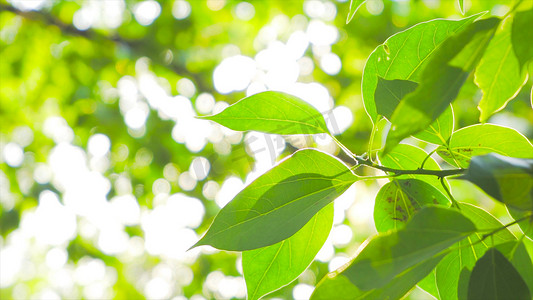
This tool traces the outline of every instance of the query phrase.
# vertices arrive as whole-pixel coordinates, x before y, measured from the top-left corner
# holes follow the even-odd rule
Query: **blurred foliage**
[[[365,153],[372,126],[361,102],[361,76],[365,61],[375,47],[391,35],[417,23],[436,18],[460,18],[461,14],[456,0],[370,0],[362,6],[350,24],[345,25],[349,5],[347,1],[308,0],[298,1],[177,0],[173,1],[73,1],[1,0],[0,5],[0,239],[1,254],[0,299],[54,298],[119,299],[200,297],[221,299],[245,297],[238,254],[205,249],[193,253],[184,251],[207,229],[223,202],[215,198],[232,197],[259,163],[252,147],[241,134],[210,125],[218,137],[208,136],[198,147],[193,145],[195,125],[206,121],[190,121],[186,128],[193,133],[181,140],[176,128],[182,113],[205,115],[198,99],[209,102],[212,96],[220,109],[246,96],[247,85],[231,93],[220,93],[213,70],[225,59],[238,55],[259,59],[258,53],[275,45],[288,44],[294,32],[301,31],[311,43],[303,43],[305,52],[294,59],[301,69],[296,81],[303,83],[318,83],[326,88],[335,105],[349,108],[353,119],[338,138],[355,153]],[[336,257],[351,256],[361,241],[375,231],[368,203],[376,194],[378,185],[370,183],[357,183],[357,192],[336,223],[350,226],[353,232],[352,243],[335,245]],[[531,78],[514,101],[488,121],[516,128],[531,140],[533,136],[533,113],[530,102]],[[477,123],[479,112],[475,108],[482,95],[470,77],[454,104],[456,128]],[[315,261],[298,280],[271,295],[289,300],[307,285],[314,286],[327,271],[330,258]],[[485,11],[502,16],[514,2],[504,0],[465,1],[466,15]],[[179,221],[189,215],[184,206],[171,210],[170,196],[178,193],[183,201],[185,195],[200,200],[206,210],[198,209],[201,223]],[[112,204],[130,194],[141,209],[133,222],[118,222],[123,206]],[[171,222],[154,243],[149,228],[166,210],[180,214],[159,220]],[[490,203],[482,194],[464,193],[464,182],[453,186],[459,201]],[[201,177],[191,164],[198,157],[206,158],[211,166],[206,179]],[[157,104],[159,94],[181,103],[170,113]],[[255,72],[248,80],[270,89],[268,72]],[[308,139],[304,145],[288,141],[278,159],[300,147],[317,144]],[[502,205],[489,203],[497,217],[508,218]],[[96,135],[100,138],[92,152],[89,140]],[[121,241],[123,248],[113,249],[115,238]],[[343,67],[335,71],[335,58],[339,59]],[[110,147],[107,153],[105,138],[97,134],[107,135]],[[337,149],[321,145],[343,158]],[[238,185],[230,176],[235,176],[243,181]],[[111,223],[98,224],[99,217]],[[320,45],[332,35],[338,37]],[[127,208],[136,211],[129,201]]]

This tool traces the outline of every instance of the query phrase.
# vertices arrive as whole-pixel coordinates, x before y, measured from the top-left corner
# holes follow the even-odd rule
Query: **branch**
[[[366,159],[358,156],[353,156],[359,164],[378,169],[382,171],[394,173],[395,176],[406,175],[432,175],[441,178],[454,175],[459,175],[465,173],[466,169],[437,170],[418,169],[414,170],[408,170],[396,169],[383,166],[373,163],[370,159]]]
[[[330,134],[332,138],[343,151],[359,165],[363,165],[377,169],[381,170],[381,171],[394,173],[394,176],[407,175],[433,175],[441,178],[454,175],[459,175],[465,173],[466,169],[439,170],[428,170],[420,168],[415,170],[408,170],[396,169],[383,166],[376,164],[372,162],[371,157],[364,157],[356,155],[343,145],[334,135]]]
[[[212,86],[206,84],[199,74],[191,72],[186,66],[177,64],[177,60],[175,60],[170,64],[165,63],[162,59],[160,55],[148,55],[138,50],[139,46],[143,45],[145,46],[151,43],[145,43],[141,40],[131,40],[125,39],[116,34],[110,35],[105,35],[93,30],[80,30],[70,24],[65,23],[48,13],[40,11],[21,11],[9,5],[0,3],[0,11],[8,11],[26,19],[29,20],[55,26],[59,28],[63,33],[67,35],[83,37],[92,41],[107,41],[125,46],[131,49],[135,50],[135,56],[140,57],[145,56],[149,57],[152,61],[158,65],[165,67],[182,76],[187,77],[193,80],[197,86],[199,91],[204,91],[213,93],[215,92]],[[157,51],[149,51],[153,53]]]

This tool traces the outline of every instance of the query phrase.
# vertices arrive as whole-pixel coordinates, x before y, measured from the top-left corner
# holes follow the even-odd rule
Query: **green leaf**
[[[372,148],[370,151],[372,151],[377,149],[381,150],[380,149],[384,148],[386,135],[390,127],[390,123],[384,118],[381,118],[378,122],[373,124],[374,128],[373,127],[374,134],[372,144]]]
[[[215,115],[200,117],[201,118],[214,121],[233,130],[241,131],[252,130],[283,135],[328,133],[329,132],[323,117],[316,109],[306,102],[294,96],[280,92],[267,91],[247,97],[228,107],[223,111]]]
[[[379,191],[375,199],[374,216],[375,225],[378,232],[384,232],[392,229],[397,230],[403,228],[408,219],[423,207],[429,205],[440,205],[449,206],[450,202],[446,196],[433,186],[423,181],[416,179],[402,179],[398,180],[394,180],[384,185]]]
[[[424,160],[428,155],[423,149],[407,144],[400,144],[388,153],[380,158],[382,165],[391,168],[406,170],[415,170],[419,168]],[[442,186],[439,179],[435,176],[419,175],[403,175],[396,178],[401,179],[412,178],[424,181],[435,187],[443,193],[447,193]],[[440,166],[438,164],[433,158],[429,157],[425,163],[424,168],[430,170],[440,170]]]
[[[486,155],[473,157],[466,174],[458,178],[470,181],[478,186],[486,193],[495,199],[509,206],[520,210],[533,211],[533,159],[522,159],[504,156],[495,153],[491,153]]]
[[[524,241],[513,241],[497,245],[495,248],[499,250],[511,263],[515,268],[524,280],[528,286],[530,293],[533,289],[533,264],[531,260],[530,256],[524,244]]]
[[[518,224],[524,234],[533,240],[533,215],[532,217],[526,220],[519,222]],[[508,210],[510,215],[516,220],[521,219],[527,216],[528,213],[520,210],[514,209],[511,207],[507,207]]]
[[[392,279],[406,270],[420,263],[430,259],[452,245],[476,231],[473,223],[456,210],[439,207],[424,207],[411,219],[403,229],[379,235],[370,241],[348,267],[342,272],[359,288],[365,290],[379,288],[389,283]]]
[[[376,110],[378,114],[390,119],[394,110],[403,98],[408,94],[414,91],[419,85],[415,82],[407,80],[388,80],[378,76],[378,80],[374,96],[375,102]]]
[[[366,1],[367,0],[351,0],[349,9],[349,13],[347,17],[346,24],[350,23],[353,18],[358,10]]]
[[[413,135],[415,138],[431,143],[439,145],[444,145],[448,143],[448,141],[452,134],[454,129],[454,116],[451,104],[435,121],[426,128],[418,133]]]
[[[418,282],[417,286],[423,290],[427,293],[431,295],[436,299],[441,299],[438,293],[438,290],[436,284],[436,278],[435,269],[433,269],[425,278]]]
[[[517,300],[521,299],[530,300],[531,296],[530,292],[526,284],[520,275],[514,267],[505,257],[502,253],[494,248],[490,248],[485,254],[476,264],[470,277],[470,281],[468,287],[468,299],[509,299],[509,297]]]
[[[521,70],[520,64],[513,50],[511,39],[511,34],[512,16],[508,16],[502,23],[488,47],[485,54],[475,72],[475,82],[479,88],[483,91],[483,96],[477,108],[481,111],[480,122],[486,122],[492,114],[503,109],[518,93],[527,80],[527,73],[525,69]],[[528,48],[532,48],[530,44]]]
[[[515,54],[518,59],[521,69],[525,66],[527,62],[533,59],[533,47],[531,47],[531,41],[533,41],[533,30],[531,30],[531,24],[533,24],[533,8],[528,10],[524,11],[517,12],[515,16],[513,21],[511,34],[511,38],[513,49]]]
[[[505,229],[494,234],[492,238],[479,242],[482,237],[481,233],[476,233],[459,242],[459,248],[450,253],[440,262],[435,271],[438,291],[441,299],[458,299],[458,286],[460,282],[461,273],[465,279],[466,272],[470,273],[479,258],[492,246],[506,242],[515,240],[515,238],[509,230]],[[473,205],[465,203],[460,203],[461,213],[472,221],[479,231],[484,230],[500,228],[504,225],[486,211]]]
[[[319,212],[301,229],[295,234],[289,238],[276,244],[263,248],[243,252],[242,256],[243,272],[246,283],[249,300],[255,300],[290,283],[300,275],[312,262],[318,252],[326,240],[331,230],[333,222],[333,205],[329,204]]]
[[[346,276],[341,273],[342,268],[326,275],[319,283],[311,296],[311,300],[318,300],[341,299],[345,300],[390,299],[400,299],[407,293],[438,264],[444,255],[440,255],[416,265],[408,269],[394,278],[387,284],[380,288],[367,291],[362,290],[356,287]]]
[[[291,156],[257,179],[243,190],[218,213],[206,234],[193,246],[210,245],[221,250],[240,251],[251,250],[275,244],[290,237],[303,227],[314,215],[340,195],[358,179],[345,164],[333,156],[317,150],[305,149],[296,152]]]
[[[391,117],[391,129],[387,137],[387,144],[384,151],[389,151],[394,147],[404,138],[421,131],[426,128],[443,113],[450,104],[457,96],[465,80],[481,58],[500,20],[496,18],[491,18],[478,21],[469,25],[467,29],[460,33],[447,39],[435,53],[423,70],[421,81],[419,86],[414,92],[407,95],[400,103]]]
[[[404,31],[398,33],[390,37],[381,45],[376,48],[368,58],[364,69],[362,81],[362,93],[364,106],[367,113],[374,123],[379,119],[374,96],[378,82],[378,77],[388,80],[394,80],[396,79],[407,80],[419,83],[421,78],[421,72],[435,52],[447,38],[463,30],[482,14],[478,14],[461,20],[446,20],[438,19],[418,24]]]
[[[322,279],[317,285],[310,298],[310,300],[323,300],[338,299],[349,300],[358,299],[364,292],[359,289],[345,276],[336,271],[334,271],[325,275]]]
[[[437,153],[445,160],[453,166],[458,166],[462,168],[467,168],[470,162],[472,156],[487,154],[492,152],[507,156],[521,158],[531,158],[533,155],[533,146],[526,137],[514,129],[492,124],[477,124],[471,126],[465,127],[453,133],[449,143],[452,154],[443,147],[439,147]]]
[[[377,113],[389,119],[397,106],[406,95],[412,92],[417,88],[418,84],[414,82],[406,80],[389,80],[378,77],[378,82],[374,96]],[[428,142],[436,144],[446,144],[448,139],[453,132],[454,122],[453,112],[450,104],[450,107],[426,129],[418,133],[415,137]]]
[[[464,15],[465,14],[464,5],[464,0],[458,0],[459,5],[461,13],[462,14]]]

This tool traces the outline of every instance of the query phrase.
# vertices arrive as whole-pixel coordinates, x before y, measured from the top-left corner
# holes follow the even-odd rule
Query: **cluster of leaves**
[[[209,229],[195,246],[206,245],[229,251],[242,251],[244,273],[249,299],[257,299],[293,281],[308,267],[326,240],[333,223],[332,202],[357,181],[384,177],[389,179],[376,196],[374,218],[379,234],[365,242],[350,262],[325,276],[316,287],[311,299],[399,299],[417,285],[438,299],[530,299],[533,291],[533,265],[523,243],[524,236],[533,237],[533,145],[519,132],[511,128],[485,123],[490,116],[503,108],[517,95],[527,78],[527,67],[533,59],[531,44],[533,8],[517,5],[502,18],[483,18],[483,12],[460,20],[433,20],[419,24],[392,36],[374,50],[368,59],[363,73],[362,90],[364,106],[374,125],[367,154],[357,156],[330,134],[321,114],[305,102],[293,96],[278,92],[264,92],[245,98],[216,115],[204,117],[234,130],[250,130],[287,135],[300,134],[329,134],[353,162],[352,167],[332,155],[313,149],[297,151],[249,185],[219,212]],[[506,206],[515,220],[505,225],[482,208],[455,200],[448,186],[448,177],[472,182],[493,198]],[[471,72],[483,95],[479,105],[481,123],[454,130],[454,113],[451,106]],[[432,153],[400,141],[410,136],[437,146]],[[359,176],[356,171],[362,166],[384,171],[385,176]],[[518,223],[525,233],[517,239],[507,228]],[[362,1],[352,1],[351,18]],[[434,152],[441,158],[441,165],[433,157]]]

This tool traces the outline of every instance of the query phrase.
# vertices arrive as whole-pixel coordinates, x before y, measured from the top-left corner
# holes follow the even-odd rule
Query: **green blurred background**
[[[368,0],[349,25],[345,25],[349,0],[260,0],[256,1],[216,0],[104,0],[98,1],[0,0],[0,299],[214,299],[246,298],[239,253],[219,251],[206,246],[186,251],[203,234],[216,214],[241,188],[298,148],[315,147],[344,158],[332,140],[320,135],[288,137],[250,132],[235,132],[193,116],[216,113],[247,95],[267,90],[285,91],[301,97],[326,114],[329,127],[354,153],[365,153],[372,125],[362,106],[360,86],[365,60],[374,48],[391,35],[417,23],[436,18],[462,18],[455,0]],[[335,222],[331,235],[315,261],[299,279],[270,296],[285,299],[307,299],[321,276],[345,263],[367,237],[375,233],[373,221],[373,199],[382,182],[358,182],[335,202]],[[490,122],[512,127],[533,138],[533,112],[530,105],[531,78],[521,94],[503,111],[493,116]],[[470,78],[454,104],[457,128],[478,123],[479,111],[475,108],[482,95]],[[451,183],[458,200],[476,203],[508,221],[506,210],[467,183]],[[467,15],[485,11],[501,17],[508,11],[513,1],[464,0]],[[428,295],[416,290],[410,298],[427,299]],[[432,146],[410,140],[429,150]]]

